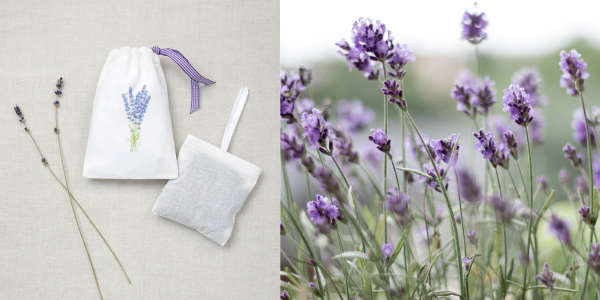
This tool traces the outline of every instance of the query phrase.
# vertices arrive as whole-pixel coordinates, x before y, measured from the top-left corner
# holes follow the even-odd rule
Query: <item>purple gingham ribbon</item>
[[[199,108],[199,82],[205,85],[216,83],[200,75],[183,55],[179,51],[172,49],[166,48],[162,49],[158,47],[154,46],[152,50],[155,54],[160,55],[166,56],[170,58],[181,67],[184,72],[190,77],[191,81],[191,105],[190,114]]]

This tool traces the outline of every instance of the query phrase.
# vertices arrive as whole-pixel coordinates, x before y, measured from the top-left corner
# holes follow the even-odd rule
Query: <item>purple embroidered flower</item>
[[[473,204],[479,202],[481,198],[481,191],[476,181],[470,173],[466,170],[458,170],[457,172],[459,189],[461,197],[461,200],[467,203]]]
[[[537,69],[533,68],[528,68],[526,67],[516,72],[513,76],[511,82],[512,85],[519,86],[523,88],[525,93],[528,94],[533,107],[547,104],[547,98],[542,92],[542,79]]]
[[[364,107],[362,101],[356,99],[348,102],[343,100],[338,103],[337,108],[337,128],[351,135],[354,135],[363,129],[375,119],[375,115],[372,109]]]
[[[469,229],[466,235],[466,236],[471,244],[476,245],[477,245],[478,239],[474,230],[470,229]]]
[[[367,54],[371,60],[386,61],[393,57],[394,51],[393,37],[391,37],[391,33],[380,20],[373,22],[373,20],[369,18],[359,18],[359,20],[354,22],[352,30],[352,41],[356,49],[363,53]]]
[[[597,245],[590,244],[590,251],[591,251],[588,255],[588,262],[591,269],[593,270],[598,274],[600,274],[600,244],[595,244]]]
[[[579,213],[581,216],[581,220],[586,224],[591,225],[592,223],[592,217],[589,206],[585,206],[585,205],[580,208]]]
[[[390,68],[388,71],[388,75],[393,78],[401,79],[405,76],[406,72],[404,69],[408,62],[414,62],[416,59],[413,54],[413,51],[405,44],[396,44],[395,51],[394,49],[392,58],[388,61]]]
[[[545,176],[540,176],[542,177],[538,177],[536,180],[539,186],[540,190],[544,191],[542,192],[547,192],[548,186],[548,184]]]
[[[376,144],[378,146],[376,148],[382,152],[388,155],[390,155],[391,144],[391,140],[387,138],[387,136],[384,132],[384,130],[380,128],[381,129],[374,130],[376,129],[371,129],[371,135],[369,136],[369,140]]]
[[[490,197],[490,201],[498,219],[500,221],[507,224],[511,223],[513,216],[514,218],[514,213],[513,204],[507,201],[496,194],[495,194]]]
[[[322,153],[327,154],[332,150],[332,140],[336,138],[335,134],[329,128],[332,124],[324,120],[323,116],[321,116],[321,111],[314,107],[311,114],[306,113],[305,111],[302,115],[301,123],[304,130],[303,137],[308,137],[311,145],[311,149],[313,150],[318,148]]]
[[[561,169],[558,173],[558,177],[560,184],[564,187],[568,187],[570,184],[570,177],[569,173],[565,168],[561,168]]]
[[[477,44],[486,39],[487,39],[487,34],[485,30],[488,24],[485,13],[481,12],[481,13],[474,12],[470,13],[466,10],[463,15],[463,19],[461,23],[462,27],[461,39],[464,39],[468,41],[473,44]],[[477,3],[474,3],[475,9],[477,8]]]
[[[560,53],[560,63],[559,61],[560,70],[564,72],[560,80],[560,86],[567,88],[567,93],[570,95],[575,96],[579,95],[579,92],[584,92],[584,80],[589,77],[589,73],[584,69],[587,67],[587,63],[582,59],[580,54],[574,49],[572,49],[569,54],[562,50]]]
[[[429,163],[423,165],[423,172],[430,176],[431,178],[432,179],[419,175],[418,175],[420,183],[421,182],[425,182],[431,188],[441,193],[442,191],[440,186],[438,182],[438,176],[435,171],[434,167]],[[450,176],[446,174],[446,182],[444,186],[446,190],[447,188],[448,190],[448,183],[450,180]],[[437,166],[437,168],[440,173],[440,174],[444,174],[444,169],[439,166]]]
[[[307,212],[310,216],[315,226],[320,227],[324,227],[327,229],[331,229],[327,225],[335,226],[337,220],[339,215],[339,206],[335,198],[330,202],[329,198],[317,194],[317,201],[311,201],[307,203]]]
[[[583,110],[581,107],[573,111],[573,120],[571,126],[574,130],[573,135],[573,139],[578,142],[587,147],[587,139],[585,121]],[[594,105],[591,116],[588,111],[588,124],[591,128],[598,124],[598,116],[600,113],[600,109]],[[596,145],[595,131],[590,129],[590,140],[592,146]]]
[[[496,90],[492,87],[495,86],[495,82],[491,81],[487,75],[483,80],[477,80],[475,84],[471,89],[472,95],[470,101],[474,108],[479,114],[487,115],[492,106],[496,103],[495,96]]]
[[[530,114],[532,111],[532,104],[529,99],[529,95],[524,92],[524,89],[518,86],[511,85],[506,89],[504,90],[503,103],[504,106],[503,111],[508,111],[510,114],[509,118],[517,124],[526,127],[531,122],[533,118]]]
[[[458,154],[460,147],[458,144],[458,137],[453,133],[449,138],[437,140],[431,140],[430,144],[431,150],[432,148],[436,155],[435,162],[443,161],[449,166],[455,166],[458,158]],[[453,154],[454,148],[456,149],[454,155]]]
[[[385,256],[388,261],[393,253],[394,249],[394,247],[392,244],[388,243],[383,243],[381,249],[382,255]]]
[[[571,164],[574,168],[578,168],[582,167],[583,162],[583,158],[579,155],[578,155],[576,150],[571,144],[567,143],[563,148],[564,156],[567,159],[571,162]]]
[[[506,131],[504,134],[504,139],[506,146],[510,152],[511,156],[515,159],[519,158],[518,157],[518,144],[514,135],[511,131]]]
[[[409,195],[399,192],[397,188],[392,188],[387,191],[385,198],[385,204],[387,209],[397,214],[400,218],[399,222],[405,227],[411,220],[412,222],[410,211],[410,199]]]
[[[283,300],[291,300],[289,293],[287,291],[283,291],[282,295],[281,293],[280,295],[280,299]]]
[[[545,286],[551,290],[553,289],[553,287],[555,280],[553,277],[553,272],[549,270],[549,266],[547,262],[545,262],[544,265],[544,269],[541,274],[537,275],[536,274],[536,279],[542,282]]]
[[[464,257],[462,260],[464,270],[468,272],[469,271],[469,267],[472,261],[472,259],[468,257]]]
[[[566,243],[566,244],[570,244],[569,226],[568,223],[563,220],[559,218],[554,214],[552,214],[552,217],[549,225],[551,230],[555,232],[559,241]]]
[[[407,107],[407,103],[405,99],[403,99],[403,92],[399,84],[396,80],[392,81],[388,79],[384,82],[384,86],[382,89],[383,94],[389,97],[388,101],[393,104],[396,104],[401,110],[406,111]]]

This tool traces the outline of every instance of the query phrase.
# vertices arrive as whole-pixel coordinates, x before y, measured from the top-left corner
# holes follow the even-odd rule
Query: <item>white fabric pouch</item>
[[[89,178],[122,179],[172,179],[178,177],[178,171],[169,106],[166,82],[158,55],[163,55],[169,57],[182,68],[191,79],[192,85],[192,112],[199,106],[199,92],[198,83],[209,84],[215,83],[202,77],[178,51],[173,49],[121,47],[110,52],[102,70],[98,83],[94,101],[83,171],[83,176]]]
[[[248,94],[248,87],[242,87],[239,93],[227,124],[221,148],[216,147],[192,135],[188,135],[179,153],[178,161],[179,169],[179,177],[168,181],[158,198],[152,210],[155,214],[172,220],[194,229],[222,246],[228,241],[233,229],[236,215],[256,183],[262,170],[255,165],[227,152],[227,149]]]

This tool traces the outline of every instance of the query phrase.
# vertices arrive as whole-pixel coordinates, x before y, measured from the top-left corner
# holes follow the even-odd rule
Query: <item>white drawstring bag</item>
[[[235,217],[248,195],[255,185],[262,170],[257,166],[227,152],[230,141],[240,116],[248,94],[248,87],[242,87],[238,95],[225,130],[224,136],[220,149],[190,134],[187,137],[179,153],[178,161],[179,167],[179,177],[168,181],[152,209],[153,213],[180,223],[196,230],[222,246],[228,241],[234,226]]]
[[[87,178],[126,179],[170,179],[178,177],[178,172],[168,98],[166,82],[158,55],[165,55],[174,60],[192,79],[192,112],[194,108],[194,100],[198,101],[198,81],[207,84],[215,83],[200,76],[184,57],[177,51],[172,49],[123,47],[111,51],[101,72],[94,101],[87,147],[83,170],[83,176]],[[197,74],[196,78],[191,76]]]

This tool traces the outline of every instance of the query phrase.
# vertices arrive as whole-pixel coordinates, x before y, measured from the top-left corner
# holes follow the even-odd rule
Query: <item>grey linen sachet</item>
[[[153,213],[195,229],[199,232],[222,246],[228,241],[233,229],[236,215],[256,183],[262,171],[259,167],[227,152],[227,149],[248,94],[248,87],[242,87],[239,93],[226,128],[221,148],[216,147],[190,134],[187,137],[179,153],[178,161],[179,171],[179,177],[168,181],[152,209]]]

